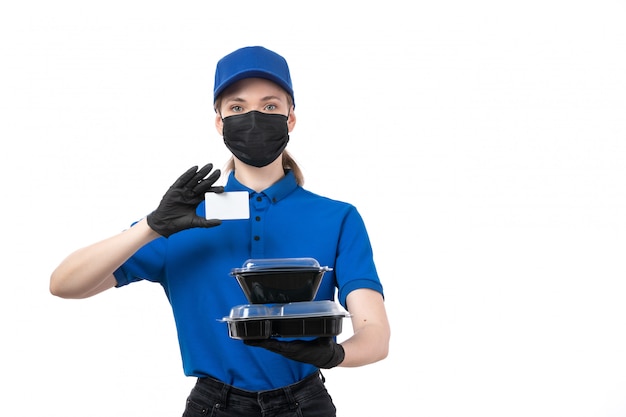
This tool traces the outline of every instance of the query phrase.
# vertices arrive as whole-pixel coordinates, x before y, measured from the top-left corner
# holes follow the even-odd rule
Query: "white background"
[[[183,376],[174,329],[166,299],[158,286],[143,283],[85,300],[60,300],[48,294],[49,274],[69,252],[120,231],[153,209],[169,185],[188,167],[211,161],[221,168],[229,156],[213,126],[212,91],[215,61],[240,46],[264,45],[288,58],[295,88],[298,123],[288,148],[304,169],[307,189],[356,204],[369,227],[393,332],[389,359],[363,368],[327,370],[327,384],[342,416],[413,415],[427,417],[468,416],[626,416],[626,165],[626,4],[622,1],[319,1],[313,2],[105,1],[5,1],[0,8],[0,89],[2,280],[0,367],[2,386],[0,416],[179,416],[193,381]]]

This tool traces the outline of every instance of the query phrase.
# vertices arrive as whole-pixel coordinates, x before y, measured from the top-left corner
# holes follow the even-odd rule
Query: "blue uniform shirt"
[[[220,319],[229,315],[232,307],[249,303],[238,283],[230,273],[233,268],[240,268],[247,259],[311,257],[334,269],[325,273],[315,300],[334,300],[336,288],[339,302],[345,307],[347,294],[356,289],[367,288],[383,293],[382,287],[375,267],[371,245],[363,220],[354,206],[315,194],[298,186],[292,171],[288,171],[278,183],[259,193],[246,187],[235,179],[234,172],[230,174],[224,191],[248,191],[250,196],[250,218],[245,220],[225,220],[217,227],[188,229],[165,238],[158,238],[140,249],[114,273],[118,288],[141,279],[160,283],[164,289],[173,310],[185,375],[199,377],[210,376],[242,389],[254,391],[273,389],[292,384],[316,371],[314,366],[290,360],[262,348],[247,346],[240,340],[229,338],[227,324]],[[204,202],[198,206],[197,215],[205,216]]]

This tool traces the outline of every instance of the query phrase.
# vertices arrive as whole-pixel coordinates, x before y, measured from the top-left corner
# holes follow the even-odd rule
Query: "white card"
[[[210,219],[230,220],[233,219],[247,219],[250,217],[249,210],[249,193],[246,191],[234,191],[236,192],[210,193],[205,193],[205,218]]]

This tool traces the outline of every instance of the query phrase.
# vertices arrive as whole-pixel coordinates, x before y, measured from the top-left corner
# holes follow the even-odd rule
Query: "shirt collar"
[[[295,177],[292,170],[286,170],[285,175],[277,182],[261,192],[261,193],[266,195],[273,203],[277,202],[284,198],[292,192],[298,187]],[[256,192],[239,182],[235,177],[235,173],[233,169],[230,173],[225,187],[225,191],[247,191],[251,194],[255,194]]]

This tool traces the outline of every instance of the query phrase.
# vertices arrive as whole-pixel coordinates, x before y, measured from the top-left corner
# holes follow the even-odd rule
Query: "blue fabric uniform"
[[[114,273],[119,287],[141,280],[161,283],[170,302],[176,323],[185,375],[198,377],[211,376],[241,389],[256,391],[279,388],[299,381],[316,371],[314,366],[293,361],[261,348],[247,346],[240,340],[229,338],[227,324],[219,320],[228,315],[232,307],[249,303],[234,277],[230,275],[231,269],[241,267],[247,259],[311,257],[334,269],[325,274],[315,300],[334,300],[336,293],[339,301],[345,308],[347,295],[355,289],[367,288],[384,293],[375,267],[371,245],[363,220],[354,206],[315,194],[298,186],[292,171],[288,171],[283,179],[259,194],[239,183],[231,171],[224,191],[248,191],[250,195],[250,218],[245,220],[224,220],[220,226],[209,228],[196,228],[183,231],[166,238],[159,238],[144,246]],[[205,216],[204,202],[198,206],[198,215]]]

